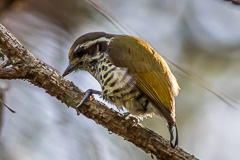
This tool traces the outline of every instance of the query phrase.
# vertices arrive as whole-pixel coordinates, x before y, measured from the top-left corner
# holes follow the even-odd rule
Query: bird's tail
[[[178,144],[178,132],[176,124],[172,125],[174,124],[168,123],[169,130],[170,134],[170,140],[171,146],[172,148],[176,148]]]

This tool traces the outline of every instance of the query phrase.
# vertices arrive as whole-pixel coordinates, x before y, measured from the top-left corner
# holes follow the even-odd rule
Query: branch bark
[[[4,95],[3,90],[0,85],[0,134],[0,136],[2,132],[1,131],[2,131],[3,117],[3,106],[4,108],[3,101],[3,93]]]
[[[2,52],[8,58],[11,63],[11,68],[0,68],[0,78],[17,79],[27,80],[31,83],[38,87],[42,88],[50,95],[55,97],[63,103],[64,103],[69,107],[76,109],[76,106],[80,101],[83,97],[83,92],[76,87],[72,82],[68,81],[61,76],[58,72],[38,59],[33,56],[4,26],[0,24],[0,48]],[[88,101],[81,107],[80,112],[87,117],[106,128],[110,131],[117,134],[127,140],[131,142],[144,151],[153,155],[158,159],[162,159],[166,160],[171,159],[197,159],[192,155],[191,155],[180,148],[174,149],[171,148],[169,142],[159,135],[138,123],[136,123],[134,119],[125,116],[109,108],[105,105],[97,101],[93,98]]]
[[[25,78],[20,74],[18,74],[20,73],[15,70],[16,69],[10,68],[1,68],[0,71],[0,78],[3,79],[20,79]]]

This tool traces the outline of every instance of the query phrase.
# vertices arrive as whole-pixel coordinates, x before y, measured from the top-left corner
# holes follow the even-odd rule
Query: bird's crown
[[[114,35],[112,34],[108,34],[104,32],[91,32],[86,34],[85,34],[81,36],[77,39],[76,40],[71,47],[71,48],[68,55],[70,61],[72,61],[74,58],[79,57],[81,58],[84,54],[90,54],[96,50],[97,48],[101,50],[104,50],[106,46],[104,45],[108,45],[110,42],[112,37],[114,37]],[[101,48],[98,48],[99,47]]]

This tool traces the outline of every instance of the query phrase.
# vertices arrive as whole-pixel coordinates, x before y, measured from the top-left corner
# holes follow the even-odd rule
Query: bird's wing
[[[109,46],[109,58],[113,64],[119,67],[124,67],[128,68],[129,72],[133,75],[136,81],[137,86],[150,98],[160,112],[166,119],[169,122],[175,123],[175,103],[174,96],[178,95],[179,87],[175,77],[171,72],[168,65],[162,57],[157,53],[153,50],[151,46],[141,39],[140,38],[124,35],[122,36],[116,36]]]

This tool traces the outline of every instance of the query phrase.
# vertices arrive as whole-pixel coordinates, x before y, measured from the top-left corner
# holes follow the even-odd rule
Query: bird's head
[[[115,35],[105,33],[103,32],[92,32],[83,35],[78,38],[73,44],[70,49],[68,57],[69,59],[69,64],[65,71],[64,70],[63,76],[65,76],[74,71],[81,70],[88,70],[95,65],[102,54],[108,50],[108,46],[111,40],[114,36]]]

